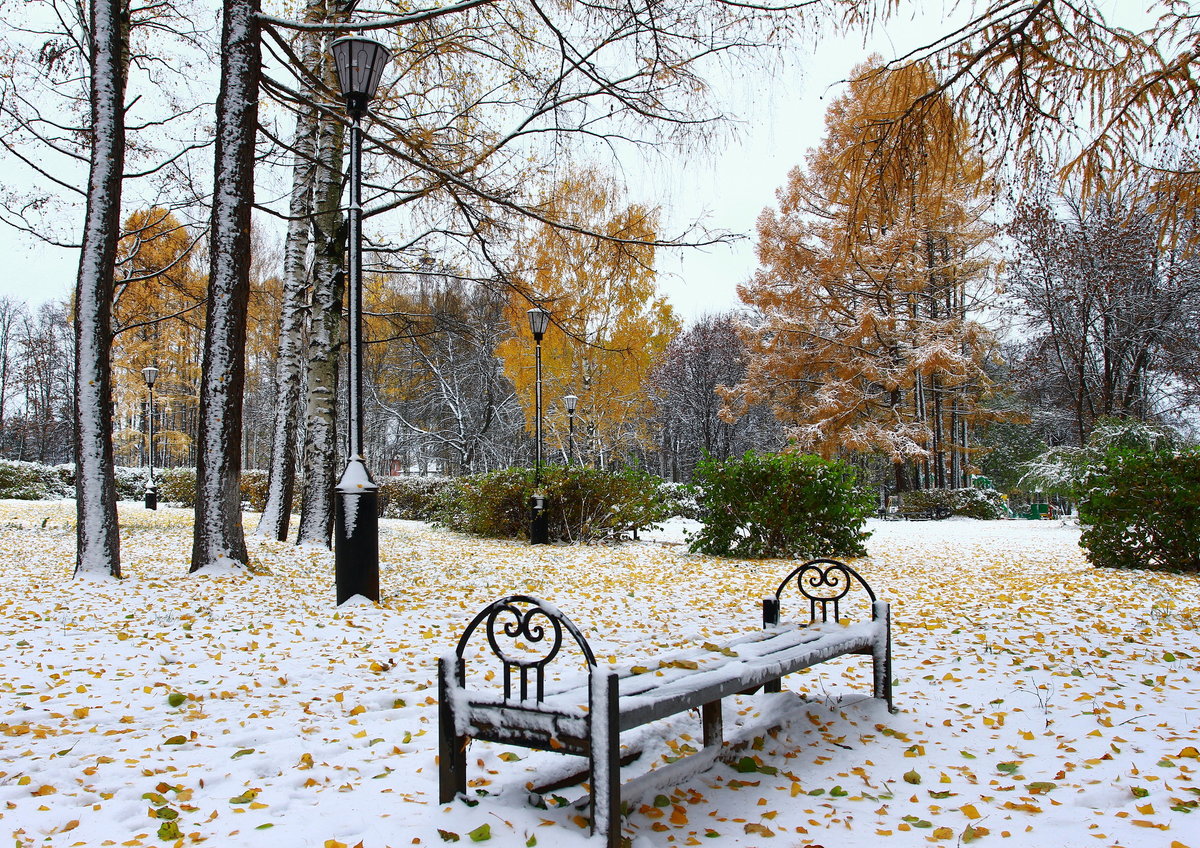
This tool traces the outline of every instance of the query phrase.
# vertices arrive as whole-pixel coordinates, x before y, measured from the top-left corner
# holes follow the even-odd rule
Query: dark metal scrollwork
[[[544,699],[545,668],[560,652],[563,641],[563,630],[567,631],[579,646],[589,667],[595,666],[596,662],[590,647],[577,627],[553,605],[530,596],[514,595],[494,601],[477,614],[467,627],[457,646],[457,656],[461,658],[474,631],[481,624],[486,622],[486,639],[491,650],[503,665],[504,698],[512,698],[512,674],[517,671],[520,700],[529,698],[530,676],[532,672],[537,702]],[[522,639],[522,646],[531,650],[528,654],[516,655],[505,649],[498,640],[501,636],[513,642]]]
[[[837,620],[840,616],[840,603],[850,590],[855,581],[862,586],[872,603],[876,600],[875,594],[863,578],[854,569],[839,561],[830,559],[816,559],[805,563],[794,570],[782,581],[776,594],[777,600],[793,578],[801,593],[809,600],[811,622]],[[832,617],[829,611],[832,606]]]

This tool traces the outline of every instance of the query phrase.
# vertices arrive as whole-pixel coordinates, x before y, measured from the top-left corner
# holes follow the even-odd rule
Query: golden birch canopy
[[[668,303],[656,291],[655,246],[658,211],[637,204],[625,205],[615,181],[596,170],[576,170],[558,183],[547,202],[549,219],[570,222],[577,230],[543,224],[536,227],[516,248],[524,273],[520,290],[536,292],[552,315],[552,324],[543,341],[543,395],[550,454],[566,443],[569,422],[560,400],[571,393],[579,398],[576,414],[577,454],[597,462],[612,451],[634,448],[649,436],[645,430],[652,411],[646,383],[651,365],[677,329],[677,322]],[[534,411],[534,347],[526,313],[530,304],[517,295],[510,301],[510,320],[517,336],[502,344],[499,351],[532,427]]]

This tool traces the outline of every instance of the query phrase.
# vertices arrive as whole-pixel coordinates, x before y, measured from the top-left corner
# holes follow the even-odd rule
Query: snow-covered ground
[[[485,836],[493,845],[583,846],[589,844],[576,809],[549,796],[544,808],[531,805],[524,784],[564,768],[565,756],[475,743],[468,753],[475,805],[437,803],[435,664],[477,609],[500,595],[523,591],[554,602],[581,627],[601,660],[631,660],[756,629],[760,603],[793,563],[728,561],[688,554],[678,524],[643,536],[643,542],[611,547],[541,547],[464,538],[408,522],[382,521],[383,605],[335,610],[331,554],[249,538],[256,574],[188,577],[191,513],[122,505],[124,581],[72,580],[74,505],[0,501],[0,836],[18,846],[184,845],[394,848]],[[787,678],[785,694],[745,697],[725,706],[726,738],[747,743],[741,772],[724,763],[639,804],[625,826],[635,845],[915,846],[929,843],[1028,846],[1200,846],[1200,698],[1200,586],[1194,576],[1094,571],[1077,549],[1078,530],[1055,522],[871,522],[870,558],[853,563],[894,607],[897,715],[870,699],[869,666],[851,659]],[[626,779],[698,745],[699,718],[687,714],[624,736],[649,748],[625,773]]]

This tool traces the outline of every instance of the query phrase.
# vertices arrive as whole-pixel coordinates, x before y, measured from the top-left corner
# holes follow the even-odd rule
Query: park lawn
[[[191,512],[122,504],[124,580],[72,580],[74,504],[1,501],[0,511],[0,837],[18,846],[192,845],[241,846],[391,846],[460,844],[583,846],[587,834],[566,790],[540,808],[530,804],[524,784],[578,763],[559,755],[475,743],[467,756],[477,804],[437,804],[435,665],[476,610],[496,597],[520,591],[553,601],[584,630],[600,661],[634,659],[755,629],[760,625],[759,597],[772,592],[793,563],[730,561],[688,554],[685,547],[649,541],[618,546],[543,547],[462,537],[410,522],[382,521],[383,604],[334,609],[332,554],[249,537],[255,572],[187,576]],[[1092,570],[1077,547],[1078,530],[1055,522],[873,523],[869,557],[852,563],[894,608],[897,714],[870,698],[870,667],[856,657],[788,677],[783,696],[751,695],[726,706],[726,738],[747,745],[735,768],[723,763],[639,804],[625,826],[635,845],[837,845],[1186,846],[1200,848],[1200,584],[1195,576]],[[626,778],[699,746],[699,719],[685,715],[623,736],[648,747]]]

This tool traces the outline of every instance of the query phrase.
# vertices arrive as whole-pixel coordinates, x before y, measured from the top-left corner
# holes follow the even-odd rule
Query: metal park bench
[[[950,517],[953,513],[949,507],[939,505],[927,508],[920,508],[906,509],[902,507],[899,512],[900,516],[909,521],[934,520],[942,520]]]
[[[846,654],[869,654],[873,659],[873,694],[892,709],[890,611],[855,570],[835,560],[817,559],[799,566],[783,580],[774,596],[763,599],[763,630],[739,636],[721,645],[708,644],[634,664],[601,668],[581,631],[554,605],[530,596],[514,595],[494,601],[472,618],[454,650],[439,661],[439,799],[444,803],[467,791],[467,744],[471,738],[586,757],[589,767],[572,781],[556,781],[554,788],[589,779],[592,833],[603,833],[610,848],[620,846],[622,785],[619,771],[624,762],[620,750],[620,732],[693,709],[700,709],[704,750],[691,756],[715,759],[723,743],[722,699],[731,695],[781,691],[783,676]],[[477,631],[482,632],[493,659],[500,659],[498,685],[467,689],[467,649]],[[791,584],[798,588],[808,608],[804,624],[780,621],[781,598]],[[548,679],[546,669],[564,648],[564,633],[579,651],[582,666]],[[851,624],[842,619],[843,603],[851,589],[861,590],[871,619]],[[495,669],[481,676],[473,665],[472,684],[495,679]],[[627,784],[627,795],[642,794]]]

